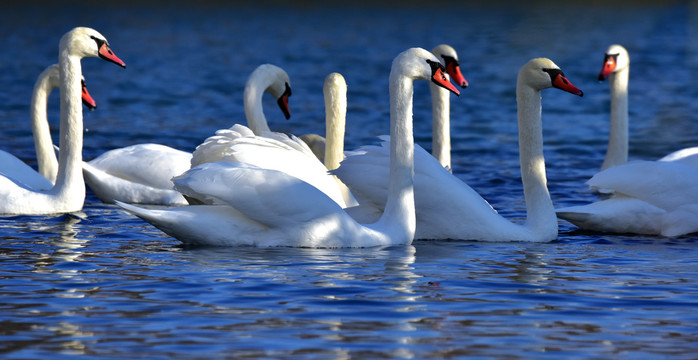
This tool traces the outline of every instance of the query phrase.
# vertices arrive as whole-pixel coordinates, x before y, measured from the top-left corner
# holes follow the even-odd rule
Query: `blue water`
[[[220,358],[306,358],[310,359],[387,358],[626,358],[630,359],[695,358],[698,353],[698,236],[671,238],[587,233],[561,220],[559,241],[544,244],[419,241],[410,246],[369,249],[319,249],[187,248],[146,223],[96,199],[89,191],[82,215],[0,217],[0,357],[10,359],[83,358],[205,359]],[[286,69],[292,79],[291,119],[286,122],[271,98],[264,98],[271,128],[295,133],[324,132],[323,78],[332,71],[342,72],[350,87],[346,146],[352,149],[388,132],[387,78],[392,57],[409,47],[449,43],[459,51],[462,69],[471,86],[452,100],[453,170],[507,217],[521,220],[525,214],[518,164],[514,87],[517,69],[531,57],[549,56],[586,95],[582,98],[551,89],[542,93],[549,188],[557,208],[596,200],[583,184],[602,163],[608,131],[608,84],[595,81],[607,45],[621,43],[631,52],[630,159],[655,159],[681,147],[698,145],[698,8],[692,2],[444,2],[440,8],[428,2],[332,5],[309,2],[289,4],[274,1],[244,6],[217,2],[161,4],[147,2],[101,5],[4,5],[0,17],[0,147],[35,165],[28,106],[34,81],[44,67],[57,61],[57,39],[73,26],[91,26],[106,36],[116,54],[128,64],[125,70],[97,59],[83,59],[84,75],[99,109],[85,114],[85,159],[90,159],[109,149],[144,142],[157,142],[190,151],[215,130],[243,121],[242,94],[245,80],[254,68],[269,61]],[[415,128],[417,141],[429,149],[431,133],[428,87],[416,85]],[[58,99],[54,94],[48,111],[55,137],[58,124]]]

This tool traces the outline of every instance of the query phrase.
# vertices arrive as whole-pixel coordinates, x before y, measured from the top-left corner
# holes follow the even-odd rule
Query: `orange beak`
[[[464,88],[465,88],[469,85],[467,81],[461,72],[459,65],[455,60],[451,61],[447,61],[446,67],[446,71],[451,77],[454,83]]]
[[[101,44],[98,51],[99,57],[106,60],[114,63],[124,68],[126,67],[125,63],[114,54],[107,43],[106,45],[106,42]]]
[[[602,81],[608,78],[608,77],[615,69],[617,65],[617,61],[616,58],[617,56],[610,55],[606,55],[604,61],[603,67],[601,71],[598,76],[598,81]]]
[[[450,91],[459,96],[461,94],[454,85],[446,78],[442,68],[438,67],[433,73],[432,77],[432,81],[436,84]]]
[[[82,100],[84,105],[90,110],[94,110],[97,106],[96,102],[91,96],[88,91],[84,81],[81,81],[82,89]]]
[[[278,98],[277,102],[287,120],[290,118],[290,110],[288,102],[288,99],[291,95],[291,89],[287,82],[286,85],[286,89],[279,99]]]
[[[572,84],[566,79],[562,73],[558,73],[553,80],[552,84],[555,87],[579,96],[583,96],[583,92]]]

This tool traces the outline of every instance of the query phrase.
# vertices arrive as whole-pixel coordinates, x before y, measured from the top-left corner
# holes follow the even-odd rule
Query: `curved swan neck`
[[[82,155],[83,133],[82,105],[79,97],[81,93],[81,81],[82,75],[81,70],[80,57],[70,54],[69,50],[62,48],[59,59],[59,69],[61,85],[60,90],[61,107],[60,105],[59,165],[56,183],[52,191],[60,195],[64,195],[72,201],[84,202],[84,182],[82,174]],[[75,194],[82,193],[82,198],[76,199]]]
[[[406,241],[413,239],[416,226],[416,216],[414,204],[414,187],[413,183],[414,165],[414,147],[412,118],[413,96],[413,80],[392,69],[390,76],[390,172],[389,178],[388,197],[384,212],[379,221],[385,226],[390,227],[393,234],[400,234],[405,237]]]
[[[251,76],[246,83],[244,91],[244,110],[248,125],[254,134],[258,135],[270,131],[266,118],[263,112],[262,97],[264,93],[266,85],[263,85],[258,82],[256,78]]]
[[[601,170],[627,163],[628,157],[628,144],[629,140],[628,127],[628,95],[629,65],[623,69],[612,73],[609,75],[609,83],[611,98],[610,125],[608,146],[607,151]]]
[[[430,82],[430,88],[432,100],[432,154],[446,169],[451,169],[451,153],[450,130],[450,93],[446,90]],[[447,74],[446,76],[450,81],[450,78]]]
[[[334,73],[328,76],[323,87],[326,117],[326,144],[324,158],[324,163],[328,170],[333,170],[339,167],[340,162],[344,159],[344,141],[347,101],[347,89],[345,80],[340,74]]]
[[[543,152],[543,143],[541,109],[541,92],[523,84],[519,77],[516,91],[519,134],[519,147],[521,174],[527,210],[527,219],[526,226],[533,231],[539,233],[545,233],[550,232],[554,236],[557,232],[557,220],[554,208],[548,191]]]
[[[48,98],[52,90],[59,85],[59,80],[58,67],[53,65],[43,71],[38,78],[33,91],[30,113],[31,122],[39,173],[52,183],[55,183],[58,170],[58,163],[53,146],[47,115],[47,108]]]

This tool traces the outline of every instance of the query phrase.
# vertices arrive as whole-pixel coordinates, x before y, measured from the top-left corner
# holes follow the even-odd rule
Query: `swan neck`
[[[82,115],[82,105],[80,97],[81,91],[81,81],[82,75],[81,71],[80,58],[70,54],[66,51],[62,51],[59,61],[60,85],[60,105],[59,164],[57,177],[53,192],[66,197],[67,201],[79,202],[81,208],[84,199],[85,187],[82,172],[83,119]]]
[[[340,163],[344,158],[344,140],[346,117],[347,100],[346,95],[346,87],[336,86],[326,86],[324,92],[326,119],[326,144],[324,158],[324,163],[328,170],[333,170],[338,168]]]
[[[609,83],[611,98],[610,124],[608,148],[601,170],[627,163],[628,155],[629,138],[628,129],[628,94],[629,66],[621,70],[613,73],[609,77]]]
[[[52,183],[55,183],[58,170],[58,163],[53,146],[47,115],[47,110],[48,98],[51,92],[56,85],[52,80],[52,69],[48,69],[41,73],[34,87],[31,103],[30,116],[39,173]]]
[[[450,169],[451,165],[450,122],[450,93],[446,90],[430,82],[430,88],[432,100],[432,154],[445,168]],[[447,79],[450,76],[446,75]]]
[[[256,136],[268,131],[269,133],[270,129],[263,111],[262,97],[266,88],[263,86],[253,77],[247,81],[244,91],[244,110],[248,126]]]
[[[537,234],[548,236],[552,238],[556,237],[557,231],[557,220],[554,208],[547,187],[545,164],[543,152],[543,141],[541,111],[541,92],[519,82],[517,89],[517,105],[519,136],[519,146],[521,174],[527,210],[527,217],[526,226],[532,231]]]
[[[391,233],[397,238],[403,238],[405,243],[410,243],[413,239],[416,226],[416,219],[414,203],[414,187],[413,183],[414,165],[414,148],[412,116],[413,99],[413,80],[405,76],[396,75],[394,70],[390,77],[390,173],[389,178],[388,197],[384,213],[379,222],[391,229]]]

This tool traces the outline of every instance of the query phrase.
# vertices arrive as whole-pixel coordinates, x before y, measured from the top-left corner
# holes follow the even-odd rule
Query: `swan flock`
[[[313,134],[297,135],[272,131],[264,113],[262,95],[271,95],[287,120],[291,115],[289,100],[293,90],[289,74],[278,66],[262,63],[249,77],[244,90],[244,121],[231,121],[231,127],[218,130],[189,152],[152,142],[113,149],[87,162],[82,159],[83,129],[82,108],[95,109],[98,103],[90,96],[81,67],[81,58],[97,57],[125,68],[125,64],[112,50],[106,38],[94,29],[76,26],[59,40],[58,63],[47,67],[36,80],[31,102],[30,117],[36,153],[37,171],[10,153],[0,150],[0,215],[36,215],[80,212],[85,202],[86,184],[102,202],[115,204],[185,244],[222,246],[363,247],[411,244],[416,239],[550,242],[558,238],[558,218],[590,231],[678,236],[698,231],[698,148],[685,148],[655,161],[628,161],[628,101],[629,56],[627,50],[618,44],[607,49],[599,79],[609,81],[611,100],[609,143],[602,169],[586,183],[596,192],[590,204],[555,209],[548,188],[544,155],[541,91],[552,87],[581,97],[584,93],[572,84],[553,60],[534,57],[521,66],[515,83],[518,126],[519,159],[526,215],[524,220],[503,218],[481,195],[453,174],[459,171],[451,164],[450,97],[469,85],[461,71],[457,51],[444,43],[432,49],[410,48],[395,56],[388,77],[390,135],[381,136],[379,145],[365,145],[353,150],[344,150],[344,134],[347,117],[347,83],[341,73],[328,74],[324,88],[326,129],[324,136]],[[413,81],[429,81],[432,100],[432,154],[413,142]],[[54,147],[46,115],[48,95],[56,87],[60,93],[59,145]]]

